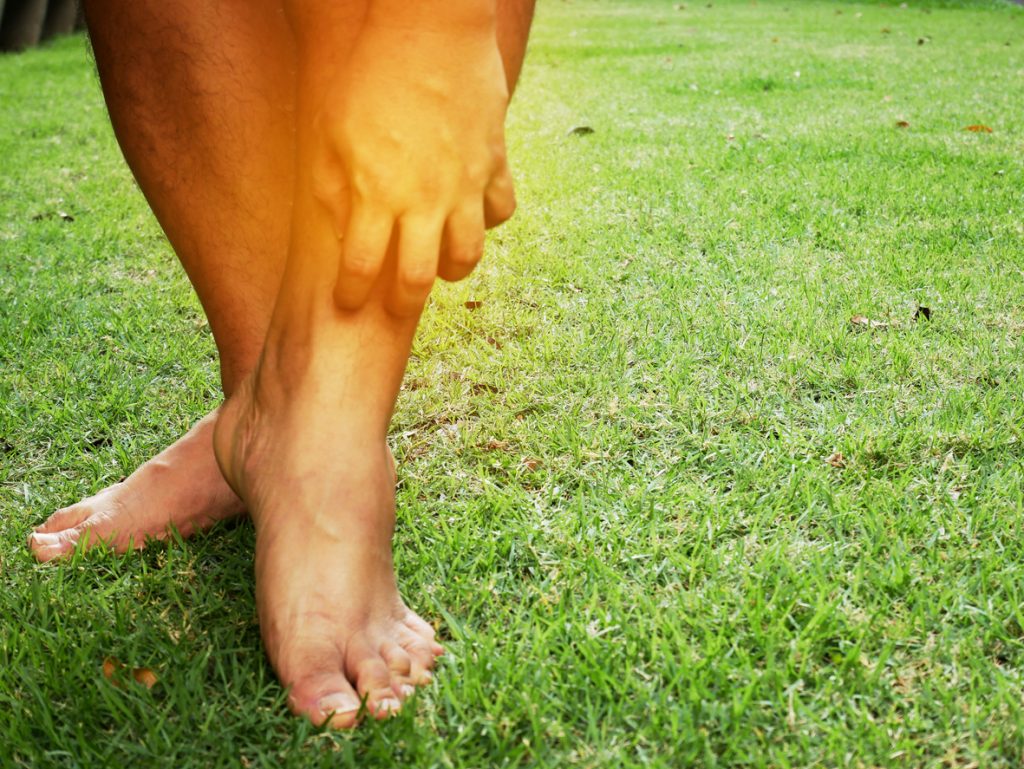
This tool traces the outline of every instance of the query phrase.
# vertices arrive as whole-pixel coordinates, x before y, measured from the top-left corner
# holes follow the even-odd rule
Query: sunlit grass
[[[329,766],[356,759],[369,766],[1019,766],[1024,759],[1020,670],[1024,667],[1022,315],[1024,232],[1024,12],[992,2],[955,8],[819,2],[549,2],[543,3],[508,129],[521,205],[514,221],[493,235],[484,267],[466,282],[437,290],[415,347],[392,436],[401,467],[398,569],[408,602],[440,625],[448,650],[435,684],[400,718],[347,735],[325,735],[292,718],[259,646],[250,575],[251,529],[246,523],[123,558],[100,554],[53,569],[36,566],[22,544],[30,527],[53,509],[120,478],[218,403],[215,350],[195,299],[119,158],[81,38],[0,61],[0,638],[0,765]],[[106,656],[155,670],[157,686],[115,688],[100,673]],[[854,314],[883,325],[851,325]]]

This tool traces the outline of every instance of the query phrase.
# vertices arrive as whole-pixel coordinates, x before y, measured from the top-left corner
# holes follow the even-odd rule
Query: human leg
[[[430,628],[405,605],[398,594],[390,543],[395,521],[393,474],[382,448],[419,316],[393,316],[385,306],[396,258],[393,242],[384,268],[366,303],[359,310],[339,310],[332,297],[336,265],[338,210],[328,212],[313,195],[314,160],[302,155],[311,143],[303,134],[315,121],[307,105],[318,103],[315,84],[299,101],[299,173],[289,259],[258,369],[226,403],[215,430],[215,449],[226,478],[246,502],[257,531],[256,574],[259,615],[266,649],[282,682],[289,687],[291,708],[319,723],[328,720],[336,727],[353,726],[361,698],[378,717],[396,708],[413,685],[425,682],[434,657],[440,651]],[[528,24],[519,23],[518,49],[509,34],[504,47],[515,54],[505,72],[519,72]],[[507,3],[521,21],[529,18],[522,4]],[[320,19],[334,29],[344,25],[336,19]]]
[[[291,33],[279,4],[143,3],[126,0],[90,0],[86,5],[92,44],[114,130],[128,163],[196,289],[208,317],[219,351],[224,389],[229,394],[254,365],[263,341],[286,257],[294,162],[294,53]],[[142,546],[146,537],[163,537],[171,524],[184,534],[243,511],[242,503],[223,480],[211,449],[216,411],[124,481],[51,515],[29,542],[37,558],[45,561],[71,553],[81,537],[106,541],[119,550]]]

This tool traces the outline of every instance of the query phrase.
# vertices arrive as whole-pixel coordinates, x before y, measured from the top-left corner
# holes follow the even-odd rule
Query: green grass
[[[246,522],[130,556],[92,555],[55,568],[35,565],[22,542],[49,511],[122,477],[218,402],[216,353],[196,300],[119,157],[81,38],[0,60],[0,766],[415,766],[1019,767],[1024,759],[1024,461],[1024,11],[1007,5],[790,2],[559,2],[543,2],[508,128],[521,205],[514,221],[494,234],[484,266],[467,282],[436,291],[416,344],[392,433],[402,472],[397,562],[405,596],[426,617],[440,622],[448,649],[435,684],[398,718],[348,734],[321,733],[291,716],[260,648],[250,571],[251,528]],[[114,687],[100,672],[105,656],[157,671],[158,685]],[[888,325],[864,330],[849,323],[857,314]]]

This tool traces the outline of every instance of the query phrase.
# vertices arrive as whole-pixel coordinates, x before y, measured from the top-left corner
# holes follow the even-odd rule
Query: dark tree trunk
[[[42,33],[42,39],[46,40],[51,38],[68,34],[74,31],[77,14],[78,0],[49,0],[48,7]]]
[[[0,26],[0,50],[7,51],[17,51],[36,45],[40,39],[47,8],[47,0],[7,0],[2,22]]]

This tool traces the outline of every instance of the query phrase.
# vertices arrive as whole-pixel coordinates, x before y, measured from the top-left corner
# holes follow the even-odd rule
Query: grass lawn
[[[219,402],[216,352],[197,302],[118,153],[80,36],[0,62],[0,766],[389,766],[1019,767],[1024,760],[1024,311],[1024,9],[997,3],[693,2],[542,0],[527,66],[508,124],[521,208],[511,223],[493,234],[485,264],[468,281],[436,290],[416,344],[392,433],[401,473],[397,568],[408,603],[438,625],[448,650],[435,681],[398,718],[345,734],[323,733],[292,716],[261,650],[251,582],[252,528],[244,522],[124,557],[98,553],[58,566],[36,566],[23,544],[29,529],[54,509],[121,478]],[[103,676],[106,657],[156,673],[153,689]]]

